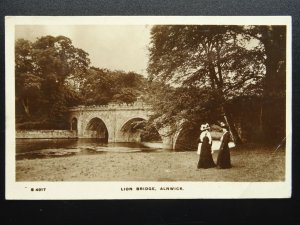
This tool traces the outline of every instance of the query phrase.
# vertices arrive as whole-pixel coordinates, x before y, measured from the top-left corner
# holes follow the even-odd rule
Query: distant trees
[[[274,70],[269,71],[272,66],[268,63],[269,57],[269,50],[276,48],[281,56],[285,57],[285,51],[281,47],[286,45],[283,40],[285,32],[279,32],[281,36],[281,43],[275,44],[270,35],[266,36],[264,29],[272,29],[268,27],[254,26],[250,27],[236,26],[217,26],[191,25],[187,26],[181,25],[167,26],[154,26],[151,32],[150,59],[148,70],[150,78],[161,91],[162,102],[153,100],[156,109],[156,116],[161,120],[168,115],[167,122],[173,123],[183,119],[192,125],[199,123],[199,119],[215,122],[223,115],[230,127],[234,140],[238,145],[241,141],[237,128],[237,122],[233,117],[233,104],[242,97],[253,98],[257,103],[257,97],[261,98],[270,92],[266,86],[271,86],[273,90],[277,90],[276,83],[282,83],[278,80],[273,83],[268,80],[267,76],[273,76]],[[266,42],[273,43],[273,47],[267,47]],[[163,86],[168,90],[168,94],[163,88],[158,86]],[[262,42],[261,38],[267,38]],[[265,103],[270,99],[266,98]]]
[[[46,36],[37,39],[34,43],[23,39],[16,40],[15,47],[15,69],[16,91],[16,106],[17,128],[24,129],[64,129],[68,128],[67,117],[68,107],[81,104],[92,105],[98,105],[107,104],[110,102],[121,102],[130,103],[136,101],[137,97],[141,95],[143,91],[143,87],[146,81],[142,76],[132,72],[127,73],[120,71],[110,71],[106,69],[101,69],[90,66],[90,60],[87,53],[81,49],[74,47],[70,39],[63,36]]]
[[[141,96],[144,92],[144,88],[146,84],[146,79],[140,75],[133,72],[126,73],[122,71],[110,71],[106,69],[102,69],[91,67],[86,75],[81,89],[83,101],[83,104],[88,105],[100,105],[107,104],[110,102],[118,102],[131,103],[137,100],[137,97]]]

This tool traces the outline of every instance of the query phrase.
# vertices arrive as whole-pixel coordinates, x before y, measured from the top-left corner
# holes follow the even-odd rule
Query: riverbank
[[[231,151],[232,169],[220,170],[215,168],[197,170],[196,167],[198,159],[198,155],[194,152],[148,152],[129,153],[109,152],[93,155],[79,155],[68,157],[51,158],[41,159],[25,159],[16,161],[16,180],[19,181],[242,181],[283,181],[285,176],[285,149],[280,149],[275,152],[273,148],[258,148],[236,149]],[[216,162],[217,152],[212,155]]]
[[[66,130],[17,130],[16,133],[16,138],[23,139],[67,139],[71,138],[73,139],[77,138],[77,134],[76,131]]]

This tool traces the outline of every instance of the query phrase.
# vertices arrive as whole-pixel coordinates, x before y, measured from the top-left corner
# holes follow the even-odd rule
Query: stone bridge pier
[[[129,105],[125,104],[112,104],[101,106],[82,106],[74,107],[69,109],[70,115],[69,119],[71,130],[76,130],[78,138],[98,138],[103,139],[109,142],[141,142],[140,131],[141,130],[135,129],[135,125],[141,122],[148,120],[151,113],[151,107],[141,102],[137,102]],[[174,135],[167,135],[167,129],[161,129],[157,131],[160,135],[163,143],[163,147],[167,149],[174,149],[175,143]]]

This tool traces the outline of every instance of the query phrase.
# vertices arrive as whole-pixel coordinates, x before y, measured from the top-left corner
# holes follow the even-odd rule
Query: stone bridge
[[[70,108],[70,114],[69,121],[71,125],[71,130],[76,130],[78,138],[102,138],[109,142],[140,142],[141,140],[140,135],[142,131],[132,129],[132,124],[141,121],[147,121],[151,113],[151,107],[142,102],[136,102],[132,104],[111,104],[100,106],[81,106]],[[163,147],[169,149],[174,149],[178,135],[178,134],[166,136],[166,129],[160,129],[158,132],[163,143]]]

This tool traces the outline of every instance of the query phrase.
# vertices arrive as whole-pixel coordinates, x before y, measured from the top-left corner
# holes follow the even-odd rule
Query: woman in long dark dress
[[[223,135],[221,138],[221,143],[217,160],[217,168],[223,169],[230,168],[231,168],[231,165],[230,152],[228,144],[230,140],[230,135],[228,126],[224,124],[220,125],[223,129]]]
[[[211,144],[211,137],[208,131],[209,127],[209,125],[207,124],[202,134],[201,132],[200,138],[200,142],[202,142],[200,155],[198,163],[197,168],[210,168],[215,167],[215,164],[212,157]]]

